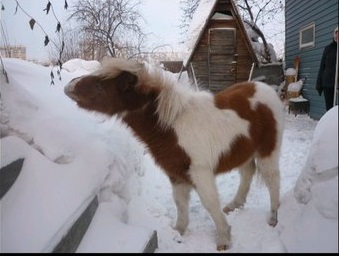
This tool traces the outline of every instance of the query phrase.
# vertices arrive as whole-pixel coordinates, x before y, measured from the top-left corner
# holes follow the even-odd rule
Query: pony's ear
[[[126,91],[134,89],[134,88],[138,81],[138,77],[135,75],[131,73],[126,71],[122,71],[116,78],[115,80],[119,87],[122,91]]]

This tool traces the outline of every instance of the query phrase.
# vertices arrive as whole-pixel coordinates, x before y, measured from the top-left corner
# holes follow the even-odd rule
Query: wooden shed
[[[314,0],[285,0],[285,52],[286,68],[293,67],[293,62],[295,57],[300,58],[300,66],[298,74],[299,79],[303,79],[304,83],[302,92],[302,96],[308,100],[310,104],[310,109],[309,113],[312,118],[316,119],[320,119],[326,112],[324,96],[319,96],[315,88],[321,59],[324,48],[332,41],[334,29],[338,26],[338,0],[328,0],[324,1]]]
[[[250,75],[252,65],[258,66],[258,60],[254,51],[250,40],[236,6],[233,0],[201,0],[200,4],[195,12],[188,32],[186,56],[183,61],[184,68],[187,70],[189,78],[194,81],[199,88],[215,92],[222,90],[237,82],[247,81]]]

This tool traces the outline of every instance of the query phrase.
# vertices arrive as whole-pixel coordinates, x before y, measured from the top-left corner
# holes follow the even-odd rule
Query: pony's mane
[[[144,69],[140,77],[141,82],[144,86],[146,85],[152,88],[158,88],[160,93],[158,94],[157,101],[157,109],[156,111],[158,115],[160,125],[165,128],[170,126],[174,123],[176,119],[185,108],[188,104],[189,100],[194,92],[185,84],[180,83],[174,75],[173,73],[164,70],[159,67],[157,67],[145,64]]]
[[[142,64],[132,60],[121,59],[117,58],[106,58],[102,61],[101,65],[102,67],[98,70],[93,73],[93,75],[99,76],[103,79],[109,79],[117,77],[122,71],[126,71],[136,75],[141,70],[142,66]]]
[[[179,115],[184,109],[193,93],[194,93],[190,86],[184,84],[180,84],[177,79],[173,74],[158,67],[150,65],[147,63],[140,63],[133,60],[129,60],[116,58],[110,58],[102,61],[102,68],[94,73],[104,79],[109,79],[118,76],[122,71],[126,71],[136,75],[139,81],[137,86],[143,87],[143,91],[154,91],[154,89],[159,92],[157,100],[157,109],[156,111],[159,117],[159,122],[161,126],[165,128],[171,126]]]

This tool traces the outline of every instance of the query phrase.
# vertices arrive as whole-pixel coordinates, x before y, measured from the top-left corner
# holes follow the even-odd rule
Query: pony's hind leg
[[[280,190],[280,175],[278,163],[278,160],[272,154],[272,156],[265,158],[258,158],[257,160],[257,164],[259,172],[261,175],[269,191],[270,197],[271,208],[271,212],[270,217],[268,223],[269,225],[275,227],[278,221],[278,217],[277,215],[280,202],[280,194],[279,196]]]
[[[221,209],[219,199],[217,188],[215,182],[215,176],[211,170],[198,169],[190,170],[191,177],[196,190],[202,204],[211,216],[215,224],[217,232],[217,250],[225,250],[229,248],[231,244],[231,229],[227,222],[225,217]]]
[[[189,213],[188,209],[190,197],[191,185],[190,185],[186,183],[172,183],[172,187],[173,197],[176,205],[177,211],[177,219],[176,223],[175,228],[181,235],[183,235],[188,225],[189,221]]]
[[[245,204],[246,200],[250,187],[256,168],[254,159],[252,159],[246,163],[240,167],[239,166],[240,182],[239,187],[237,193],[232,202],[231,202],[225,206],[223,210],[226,214],[230,212],[237,208],[241,207]]]

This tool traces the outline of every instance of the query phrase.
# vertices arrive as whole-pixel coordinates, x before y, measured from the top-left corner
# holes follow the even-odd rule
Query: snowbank
[[[137,243],[130,243],[128,247],[123,248],[115,243],[105,243],[104,239],[93,248],[82,243],[80,251],[85,252],[93,250],[111,252],[141,252],[150,230],[129,225],[129,204],[132,198],[138,198],[140,191],[139,177],[143,175],[144,148],[119,121],[81,111],[63,92],[64,85],[79,71],[71,60],[67,65],[74,68],[72,74],[62,69],[62,81],[57,80],[55,86],[50,86],[50,68],[15,59],[3,59],[9,78],[9,85],[1,75],[1,168],[20,158],[24,158],[23,166],[18,177],[13,185],[1,200],[1,252],[36,252],[51,252],[94,197],[98,196],[99,204],[97,212],[101,216],[110,216],[111,220],[102,222],[92,221],[87,236],[91,236],[91,232],[100,233],[117,241],[120,233],[126,235],[124,243],[128,243],[129,237],[139,237]]]
[[[90,72],[92,72],[101,67],[101,63],[95,60],[88,61],[80,59],[71,59],[63,64],[62,67],[69,72],[75,72],[78,74],[86,74]]]
[[[281,212],[282,218],[280,218],[283,227],[280,237],[285,246],[287,252],[294,253],[338,253],[338,157],[338,105],[327,112],[319,121],[314,132],[314,136],[306,163],[297,181],[293,191],[286,195],[282,203]]]

